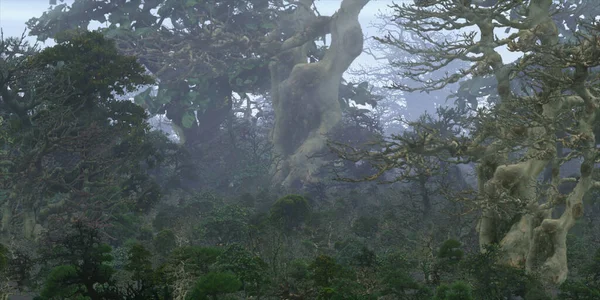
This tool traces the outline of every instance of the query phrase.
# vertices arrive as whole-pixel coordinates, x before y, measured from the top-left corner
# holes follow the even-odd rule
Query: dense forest
[[[380,17],[379,36],[365,36],[358,17],[370,0],[341,0],[334,14],[323,16],[311,0],[52,0],[48,11],[27,21],[28,34],[40,41],[54,40],[55,45],[43,48],[20,37],[1,37],[0,46],[0,296],[4,299],[74,300],[327,299],[487,300],[600,299],[600,139],[600,7],[597,0],[416,0],[393,4]],[[350,67],[364,52],[383,62],[383,67]],[[415,116],[415,106],[428,110]],[[518,58],[508,62],[507,53]]]

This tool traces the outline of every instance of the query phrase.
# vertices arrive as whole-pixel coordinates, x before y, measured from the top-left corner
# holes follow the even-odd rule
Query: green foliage
[[[285,229],[291,229],[296,228],[306,221],[310,214],[310,205],[305,197],[298,195],[288,195],[281,198],[276,201],[271,208],[270,212],[270,216],[273,221],[284,226]]]
[[[378,271],[381,283],[382,295],[392,295],[400,299],[426,299],[430,293],[428,289],[427,289],[411,276],[410,271],[415,268],[415,264],[407,259],[405,254],[397,251],[386,255],[382,260]]]
[[[35,282],[34,272],[33,272],[37,262],[35,258],[31,253],[24,249],[11,249],[7,267],[4,271],[4,274],[7,275],[6,279],[12,281],[16,283],[18,287],[25,287],[30,286]]]
[[[290,262],[290,264],[288,274],[291,278],[297,281],[303,281],[309,278],[310,273],[309,270],[309,266],[307,262],[303,260],[299,259],[294,259],[294,260]]]
[[[242,282],[244,292],[248,295],[256,296],[262,294],[267,282],[266,273],[268,266],[261,258],[253,254],[238,244],[231,244],[218,258],[216,264],[216,269],[223,272],[231,272],[237,276]]]
[[[373,91],[373,86],[369,86],[369,82],[362,82],[357,84],[349,82],[340,86],[340,103],[343,108],[348,110],[354,108],[349,104],[353,102],[362,105],[368,105],[372,107],[376,107],[377,101],[382,99],[382,97],[374,94]]]
[[[172,210],[167,209],[165,210],[160,210],[156,215],[152,223],[153,226],[155,230],[162,231],[160,230],[171,228],[171,225],[173,225],[173,221],[171,220],[175,219],[175,212]]]
[[[161,300],[165,300],[172,299],[172,290],[169,286],[169,281],[161,269],[155,270],[152,265],[152,253],[139,243],[135,243],[128,249],[128,259],[124,269],[131,273],[131,279],[133,282],[126,287],[123,293],[128,300],[140,300],[144,299]]]
[[[148,109],[151,114],[166,113],[167,118],[183,130],[186,141],[206,135],[212,136],[227,116],[232,107],[232,92],[242,94],[266,90],[270,77],[263,74],[267,72],[268,54],[253,42],[263,39],[275,25],[278,12],[282,10],[280,1],[184,1],[178,0],[156,1],[124,1],[106,0],[102,1],[76,0],[73,5],[56,5],[38,18],[33,18],[26,23],[38,40],[56,38],[59,42],[64,38],[60,33],[68,29],[78,30],[85,29],[92,20],[108,24],[108,28],[102,29],[102,33],[112,40],[118,41],[119,51],[138,57],[145,67],[159,78],[158,93],[155,97],[147,90],[135,99],[138,104]],[[178,34],[170,34],[158,29],[165,19],[172,20]],[[220,24],[217,30],[204,28],[200,31],[196,24]],[[157,54],[155,46],[172,55]],[[196,63],[190,65],[192,58]]]
[[[584,266],[582,272],[581,270],[582,275],[580,279],[569,279],[560,286],[560,290],[559,299],[587,300],[590,299],[600,299],[600,249],[598,249],[595,254],[586,266]]]
[[[463,258],[464,252],[459,248],[463,245],[460,242],[454,239],[449,239],[444,242],[440,248],[436,258],[435,272],[448,272],[452,273],[457,271],[457,265]]]
[[[101,242],[98,229],[90,227],[79,222],[72,225],[71,230],[58,240],[44,257],[50,261],[58,263],[52,270],[46,279],[38,299],[79,299],[114,299],[118,293],[115,288],[113,277],[115,270],[107,264],[112,261],[111,247]]]
[[[156,250],[159,254],[165,255],[172,251],[177,245],[176,238],[174,231],[166,229],[168,230],[163,230],[158,233],[154,238],[154,242],[153,243]]]
[[[113,216],[111,220],[111,227],[106,229],[106,233],[114,237],[118,237],[121,241],[125,241],[136,238],[140,231],[138,224],[140,223],[143,216],[134,212],[128,211],[127,210],[128,207],[120,207],[123,209]]]
[[[149,270],[152,270],[152,264],[150,260],[152,256],[151,252],[146,249],[142,244],[136,243],[129,249],[128,254],[128,260],[125,266],[125,270],[133,273],[132,278],[137,281],[140,281],[148,279],[146,277]]]
[[[11,160],[12,164],[5,174],[11,175],[1,183],[11,190],[7,206],[19,216],[36,209],[34,224],[45,224],[47,217],[59,212],[67,214],[80,210],[86,215],[100,218],[104,208],[111,206],[111,217],[119,218],[119,214],[148,209],[161,196],[150,178],[140,175],[146,170],[140,166],[152,151],[145,139],[149,129],[144,109],[128,101],[119,101],[114,98],[140,85],[153,82],[135,58],[119,55],[116,50],[114,42],[107,40],[99,32],[76,32],[54,46],[46,48],[38,53],[27,53],[12,70],[11,63],[1,65],[3,74],[11,75],[1,80],[0,89],[4,95],[0,113],[9,121],[6,128],[12,142],[4,145],[8,151],[0,153],[0,160]],[[10,88],[24,92],[4,94]],[[33,232],[26,232],[26,237],[32,237]]]
[[[174,250],[171,255],[171,258],[176,264],[183,263],[186,272],[198,277],[209,272],[209,268],[216,263],[219,256],[223,253],[223,249],[210,247],[189,246],[185,247],[181,247]]]
[[[595,285],[600,286],[600,249],[597,249],[594,255],[590,264],[585,268],[584,268],[583,272],[589,280],[595,284]]]
[[[468,283],[460,281],[457,281],[450,285],[444,284],[440,285],[436,290],[433,300],[473,300],[475,299],[473,295],[472,290]]]
[[[73,279],[76,279],[78,275],[77,267],[70,265],[61,266],[55,267],[48,276],[44,288],[37,299],[41,300],[44,299],[90,299],[85,296],[87,293],[85,286],[78,284],[69,284],[68,282]]]
[[[311,278],[314,282],[316,286],[321,287],[329,287],[331,283],[332,279],[338,277],[342,272],[342,267],[336,263],[335,259],[329,256],[325,255],[320,255],[309,265],[309,269],[311,272]]]
[[[377,299],[377,296],[365,294],[364,287],[355,281],[345,278],[334,278],[331,283],[331,287],[324,287],[320,289],[316,299],[341,300],[373,300]]]
[[[340,264],[359,267],[373,267],[376,263],[376,254],[365,245],[357,241],[349,239],[335,244],[335,249],[338,250],[337,260]]]
[[[252,194],[248,193],[244,193],[239,197],[238,202],[245,207],[249,207],[250,208],[254,207],[256,202],[256,198]]]
[[[560,291],[558,299],[573,300],[587,300],[600,299],[600,289],[596,286],[591,285],[585,281],[567,280],[560,287]]]
[[[367,238],[372,237],[379,231],[379,218],[372,216],[360,216],[352,225],[352,231],[357,235],[361,237]]]
[[[218,208],[211,213],[202,224],[204,229],[204,237],[208,240],[213,242],[216,244],[230,244],[244,241],[247,236],[249,216],[248,211],[246,208],[236,205],[230,205]]]
[[[117,270],[110,265],[112,261],[111,248],[100,241],[98,229],[89,227],[80,223],[75,223],[73,229],[54,243],[52,248],[41,256],[51,263],[56,264],[47,275],[40,293],[39,300],[54,299],[90,300],[99,299],[111,300],[115,299],[134,300],[165,300],[172,299],[172,291],[169,286],[169,282],[160,269],[154,270],[152,264],[152,254],[140,244],[136,243],[131,246],[127,252],[127,260],[123,269],[130,274],[130,281],[123,283],[117,283],[115,277]]]
[[[540,284],[538,279],[531,275],[526,274],[525,270],[505,265],[499,263],[501,253],[497,246],[489,246],[486,252],[473,255],[462,261],[462,269],[470,276],[474,296],[478,299],[505,299],[506,297],[519,296],[525,297],[530,292],[538,292]]]
[[[44,49],[41,53],[30,60],[30,67],[43,68],[48,65],[57,66],[61,61],[63,67],[55,68],[54,75],[58,78],[68,79],[72,87],[76,89],[79,95],[85,96],[78,100],[90,101],[93,99],[85,99],[91,95],[97,95],[102,99],[110,99],[114,97],[113,93],[120,95],[124,95],[126,91],[133,91],[137,86],[153,83],[153,78],[145,74],[145,69],[137,61],[135,57],[119,55],[114,41],[105,38],[103,34],[97,31],[88,32],[82,31],[73,33],[53,47]],[[85,104],[73,101],[66,104],[75,106]]]
[[[2,244],[0,244],[0,273],[5,271],[8,266],[9,262],[9,250]]]
[[[438,253],[438,259],[444,259],[455,263],[459,262],[462,258],[464,253],[460,248],[462,246],[460,242],[454,239],[449,239],[442,244]]]
[[[210,299],[206,296],[211,296],[211,299],[216,299],[217,295],[222,295],[239,291],[242,287],[242,283],[233,273],[217,272],[210,272],[199,279],[196,283],[191,291],[188,295],[187,299],[193,300]]]
[[[184,128],[191,128],[194,123],[196,122],[196,118],[193,112],[187,111],[183,116],[181,122]]]

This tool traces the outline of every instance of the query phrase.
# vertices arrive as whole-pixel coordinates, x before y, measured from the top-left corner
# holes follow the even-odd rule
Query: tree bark
[[[528,129],[528,140],[532,142],[539,141],[537,147],[530,147],[524,157],[530,157],[520,163],[507,164],[506,159],[496,154],[489,162],[483,161],[478,170],[480,194],[488,204],[492,204],[513,199],[524,205],[522,212],[503,217],[491,210],[485,210],[478,226],[482,251],[488,244],[498,244],[503,252],[504,262],[515,267],[523,267],[530,273],[539,274],[546,283],[558,285],[565,281],[568,273],[566,237],[569,231],[583,214],[583,195],[593,187],[592,175],[595,153],[595,139],[593,130],[599,98],[592,96],[586,86],[587,68],[582,63],[576,68],[570,88],[577,95],[579,104],[588,107],[575,127],[577,135],[583,138],[578,148],[583,158],[581,166],[581,177],[574,189],[563,200],[558,190],[561,180],[560,173],[561,153],[557,153],[556,138],[557,130],[550,127],[537,126]],[[550,0],[537,0],[530,3],[529,12],[530,25],[543,46],[550,49],[558,46],[558,30],[550,15]],[[560,87],[552,88],[549,84],[544,91],[548,99],[555,99],[542,105],[542,115],[549,120],[556,120],[560,113],[570,108],[568,97],[563,94]],[[546,203],[539,205],[540,196],[537,192],[537,180],[549,163],[551,167],[550,186],[547,190]],[[550,65],[543,68],[545,72],[558,78],[562,71],[560,66]],[[552,218],[553,207],[562,202],[567,207],[559,218]],[[540,53],[540,61],[551,61],[553,57],[545,53]],[[504,74],[497,75],[499,90],[503,81],[508,81]],[[500,152],[491,146],[488,153]],[[506,102],[511,96],[507,94],[501,101]],[[488,172],[493,170],[493,176]]]
[[[275,149],[279,159],[273,170],[274,174],[274,183],[286,187],[299,187],[315,180],[315,174],[324,163],[323,159],[315,157],[326,148],[327,135],[339,122],[342,116],[341,107],[338,101],[338,93],[343,74],[354,60],[363,51],[363,34],[358,18],[359,13],[370,0],[344,0],[336,13],[323,24],[323,18],[317,18],[309,8],[313,0],[302,1],[294,15],[295,20],[302,20],[302,32],[285,41],[282,46],[283,52],[274,58],[270,64],[271,82],[272,86],[271,95],[276,118],[272,136]],[[325,26],[325,30],[331,33],[331,45],[322,60],[312,63],[307,63],[307,53],[315,39],[310,39],[298,44],[299,37],[309,35],[315,24]]]

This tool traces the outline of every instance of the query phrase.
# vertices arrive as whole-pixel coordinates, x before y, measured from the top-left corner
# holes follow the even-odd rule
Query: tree
[[[211,272],[200,278],[192,290],[187,299],[209,299],[207,296],[210,296],[210,299],[217,299],[218,295],[233,293],[239,291],[242,286],[242,282],[234,275],[230,273],[216,272]]]
[[[57,45],[39,52],[17,38],[0,41],[0,53],[7,58],[1,66],[3,75],[0,79],[0,113],[6,121],[3,127],[9,139],[1,141],[7,151],[0,153],[5,169],[0,187],[9,194],[3,204],[2,230],[6,233],[21,229],[23,237],[32,238],[52,220],[47,217],[63,213],[70,214],[83,212],[93,219],[110,220],[114,216],[106,208],[110,207],[116,215],[125,209],[138,211],[146,209],[161,196],[156,185],[142,171],[142,165],[149,166],[154,147],[145,140],[149,129],[143,109],[131,102],[114,100],[116,96],[141,85],[151,83],[152,79],[143,73],[143,67],[136,62],[135,58],[119,55],[112,41],[107,40],[98,32],[72,35]]]
[[[218,258],[216,264],[216,269],[221,272],[228,272],[233,273],[242,284],[241,288],[246,296],[255,296],[259,297],[263,295],[268,280],[266,276],[267,264],[258,256],[245,249],[240,244],[233,244],[228,246]]]
[[[290,230],[298,227],[303,224],[310,214],[310,207],[308,201],[303,196],[297,195],[288,195],[281,198],[276,201],[271,208],[270,213],[271,219],[278,225],[282,225],[285,230]]]
[[[77,0],[71,5],[63,4],[55,5],[39,18],[32,18],[28,23],[31,33],[43,41],[69,29],[87,30],[91,21],[110,24],[103,31],[107,37],[116,40],[118,49],[122,54],[135,56],[159,81],[157,94],[153,96],[151,87],[136,97],[136,102],[148,109],[151,114],[166,114],[179,136],[181,142],[191,145],[210,141],[234,108],[234,92],[241,95],[240,102],[247,99],[246,93],[259,92],[268,88],[267,58],[260,57],[260,40],[275,27],[277,12],[282,9],[282,1],[259,0],[239,1],[181,1],[177,0],[155,1],[117,1],[111,0],[101,1]],[[166,28],[165,21],[170,21],[172,28]]]
[[[579,300],[594,299],[600,297],[600,250],[596,250],[595,254],[589,262],[589,265],[585,266],[582,271],[582,279],[576,280],[570,278],[560,286],[560,290],[559,299],[575,299]]]
[[[172,291],[169,285],[171,282],[162,269],[153,269],[152,264],[152,253],[145,249],[143,245],[136,243],[129,248],[128,252],[128,260],[124,267],[126,271],[131,272],[131,278],[132,282],[122,289],[122,294],[124,295],[124,299],[131,300],[153,299],[154,300],[167,300],[172,299]]]
[[[365,81],[370,82],[376,85],[374,91],[383,98],[373,110],[383,127],[386,134],[401,134],[405,129],[404,119],[408,121],[416,121],[424,113],[428,113],[435,117],[436,108],[447,106],[448,94],[454,93],[458,84],[451,84],[442,89],[423,93],[416,91],[404,91],[388,87],[392,84],[404,84],[415,88],[415,83],[404,75],[404,69],[398,69],[398,62],[409,63],[413,58],[413,54],[397,47],[393,44],[382,42],[375,37],[366,40],[365,52],[379,64],[373,65],[366,65],[350,70],[349,73]],[[384,35],[390,32],[398,33],[393,38],[401,41],[410,42],[413,46],[421,48],[434,47],[436,43],[453,37],[451,33],[444,32],[433,32],[429,35],[433,42],[421,39],[392,20],[394,15],[390,12],[377,13],[377,19],[372,26],[377,30],[377,34]],[[455,70],[468,67],[469,63],[462,61],[454,61],[439,69],[423,75],[423,79],[437,80],[446,74]]]
[[[109,299],[115,299],[118,295],[113,276],[115,270],[106,263],[112,261],[111,247],[101,241],[99,229],[80,222],[74,222],[66,234],[56,237],[49,236],[47,240],[50,244],[42,258],[57,265],[51,270],[37,299],[81,299],[85,297],[92,300]]]
[[[270,62],[271,82],[272,89],[271,94],[276,117],[273,138],[276,152],[283,158],[275,173],[275,181],[287,187],[310,182],[323,162],[318,158],[308,159],[326,148],[326,135],[341,121],[342,113],[338,100],[339,85],[343,74],[356,57],[362,53],[363,38],[358,16],[362,8],[367,4],[369,0],[343,0],[336,14],[330,17],[316,17],[313,11],[304,8],[313,3],[312,0],[301,1],[305,5],[296,10],[291,17],[297,22],[296,31],[300,33],[285,40],[280,49],[279,60]],[[321,61],[306,64],[306,57],[315,37],[324,35],[331,32],[331,44]],[[298,30],[302,27],[306,28],[303,32]]]
[[[115,39],[121,53],[138,56],[142,64],[160,80],[157,97],[148,89],[137,97],[138,103],[146,105],[152,113],[165,113],[173,123],[183,141],[192,144],[209,141],[232,110],[233,102],[246,103],[246,114],[252,110],[247,94],[269,91],[276,117],[272,135],[276,153],[281,161],[273,167],[274,182],[288,187],[311,179],[324,162],[320,159],[308,159],[326,148],[324,135],[330,132],[341,119],[338,90],[345,70],[362,51],[362,33],[357,16],[368,0],[344,0],[336,14],[328,17],[318,15],[310,8],[315,0],[305,0],[296,2],[256,0],[204,2],[200,1],[138,1],[102,1],[78,0],[70,8],[65,4],[55,6],[41,17],[31,19],[28,23],[32,35],[37,35],[39,40],[45,40],[67,29],[87,29],[90,21],[111,22],[111,26],[104,31],[108,37]],[[332,37],[331,46],[326,50],[316,48],[315,40],[330,33]],[[169,18],[174,28],[168,29],[162,24]],[[240,99],[234,100],[233,92],[241,95]],[[157,15],[151,13],[158,8]]]
[[[546,283],[559,284],[566,279],[568,271],[566,257],[566,235],[583,212],[582,198],[590,189],[599,186],[592,177],[597,154],[594,131],[599,100],[597,84],[594,80],[593,68],[600,66],[597,53],[598,27],[593,22],[580,24],[580,30],[572,33],[575,39],[570,43],[559,41],[559,27],[552,18],[553,4],[551,0],[511,1],[436,1],[418,1],[415,5],[395,5],[395,18],[400,25],[425,40],[431,41],[427,32],[441,30],[458,30],[471,26],[478,28],[479,40],[474,32],[463,34],[455,40],[445,40],[428,49],[415,48],[409,43],[396,40],[391,35],[382,39],[418,56],[418,63],[402,63],[411,79],[421,84],[419,90],[425,91],[438,89],[467,77],[491,76],[497,83],[498,102],[487,108],[478,108],[477,113],[463,118],[456,125],[462,127],[463,133],[451,136],[444,136],[435,131],[421,138],[418,143],[407,144],[392,138],[384,146],[384,152],[349,151],[356,158],[371,159],[381,171],[401,167],[413,152],[447,159],[452,157],[460,162],[477,162],[478,190],[474,202],[482,211],[478,227],[481,250],[485,252],[488,245],[497,243],[501,247],[504,263],[541,275]],[[472,62],[471,67],[459,70],[438,80],[422,80],[422,74],[438,69],[454,60]],[[560,178],[560,165],[576,156],[582,157],[579,179]],[[515,65],[505,64],[496,49],[502,46],[524,54]],[[573,191],[565,195],[558,192],[559,183],[574,179],[577,183]],[[552,177],[548,184],[539,183],[538,178],[548,164],[552,164]],[[570,149],[573,154],[566,157],[557,156],[557,142]],[[493,30],[501,27],[518,30],[501,39]],[[521,90],[512,89],[511,83],[516,77],[527,83]],[[553,210],[562,203],[564,210],[559,217],[553,217]],[[413,88],[400,85],[395,88],[409,90]],[[558,136],[557,132],[565,132],[566,136]]]
[[[382,259],[378,274],[381,284],[382,291],[381,292],[382,296],[392,295],[400,299],[427,299],[430,295],[430,291],[411,276],[410,271],[414,266],[414,262],[408,260],[404,254],[396,250],[395,252],[389,253]]]
[[[451,285],[441,284],[436,290],[435,296],[434,296],[433,300],[470,300],[474,299],[470,286],[464,282],[457,281]]]

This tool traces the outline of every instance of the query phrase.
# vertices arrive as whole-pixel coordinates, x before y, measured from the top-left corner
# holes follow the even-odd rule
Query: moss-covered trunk
[[[593,184],[591,175],[596,154],[593,130],[599,99],[592,94],[586,85],[587,73],[590,65],[573,62],[574,73],[562,83],[552,81],[564,75],[562,61],[557,52],[541,51],[532,57],[543,69],[543,92],[528,99],[540,103],[540,118],[528,129],[523,137],[527,150],[519,162],[508,162],[506,154],[511,150],[503,144],[516,138],[510,128],[505,128],[498,142],[489,146],[478,168],[479,195],[489,207],[510,203],[519,207],[511,213],[502,215],[497,209],[486,208],[478,226],[482,251],[488,244],[499,244],[504,254],[505,263],[526,269],[530,273],[539,274],[546,283],[557,284],[564,282],[568,275],[566,236],[583,212],[582,198]],[[559,193],[558,188],[562,180],[559,169],[564,160],[557,152],[557,141],[562,141],[557,136],[567,124],[556,123],[560,115],[578,106],[583,108],[580,119],[570,129],[572,135],[561,143],[570,143],[577,139],[578,151],[583,159],[580,169],[581,176],[574,190],[566,196]],[[534,39],[524,40],[524,33],[517,47],[526,47],[525,42],[538,41],[543,49],[555,49],[559,48],[557,27],[550,15],[551,0],[530,1],[527,26],[521,32],[531,33]],[[499,63],[494,68],[498,84],[498,91],[502,99],[500,106],[501,113],[511,114],[514,110],[514,104],[524,100],[516,97],[508,89],[510,77],[506,66]],[[552,166],[550,186],[540,192],[538,179],[548,164]],[[566,209],[559,218],[552,218],[553,206],[564,204]],[[563,90],[570,90],[573,94],[565,94]],[[538,120],[552,120],[545,123]]]
[[[343,74],[354,60],[363,51],[363,35],[358,16],[362,8],[367,4],[368,0],[343,0],[339,10],[330,18],[317,18],[309,8],[313,1],[303,1],[294,15],[295,20],[303,20],[296,28],[301,32],[283,43],[284,51],[273,60],[270,65],[272,90],[271,95],[276,118],[272,138],[279,159],[274,168],[274,182],[286,187],[300,186],[314,180],[315,173],[323,164],[322,158],[314,157],[326,148],[327,135],[341,120],[342,113],[338,98],[338,93]],[[320,33],[331,33],[331,44],[322,61],[307,63],[307,54],[315,39],[308,39],[285,50],[287,44],[291,43],[316,26],[321,26]]]

